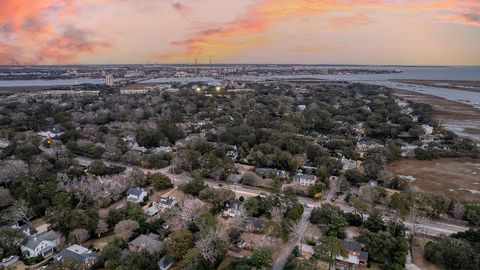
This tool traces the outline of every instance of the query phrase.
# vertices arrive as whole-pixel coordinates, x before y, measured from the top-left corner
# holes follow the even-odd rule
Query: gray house
[[[147,235],[142,234],[130,242],[128,243],[129,249],[129,250],[134,251],[139,251],[143,250],[147,251],[151,253],[154,253],[161,250],[164,246],[164,242],[159,240],[158,241],[159,237],[158,235],[151,234],[147,236]]]
[[[58,262],[63,261],[64,258],[69,258],[74,260],[88,267],[92,266],[97,260],[98,256],[96,252],[93,251],[79,245],[75,244],[63,250],[53,258]]]
[[[146,191],[142,188],[137,187],[133,188],[129,188],[127,192],[127,200],[131,202],[138,203],[139,203],[143,202],[145,197],[148,195]]]
[[[23,256],[27,258],[37,257],[38,256],[47,257],[53,253],[55,247],[59,245],[60,241],[60,236],[53,231],[49,231],[33,236],[28,236],[22,241],[20,246],[21,250]]]

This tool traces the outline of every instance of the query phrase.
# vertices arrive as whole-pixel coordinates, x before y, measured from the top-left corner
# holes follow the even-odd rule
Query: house
[[[269,168],[256,168],[255,171],[256,174],[265,177],[270,177],[281,178],[285,178],[286,176],[286,172],[282,170],[280,170]]]
[[[60,244],[60,236],[53,231],[46,231],[46,232],[33,236],[28,236],[21,242],[20,247],[23,256],[27,258],[31,258],[39,256],[46,257],[53,254],[54,248]]]
[[[160,270],[166,270],[170,269],[173,265],[174,264],[174,260],[170,257],[167,255],[166,255],[162,257],[158,263]]]
[[[0,139],[0,149],[4,149],[10,146],[10,142],[8,140],[4,139]]]
[[[142,203],[147,195],[147,192],[142,188],[137,187],[133,188],[129,188],[127,192],[127,201],[133,202],[136,203]]]
[[[30,225],[29,224],[25,224],[20,226],[18,223],[14,223],[9,226],[10,228],[15,230],[21,232],[26,235],[29,236],[33,235],[37,233],[37,230]]]
[[[162,146],[158,147],[154,149],[153,148],[153,153],[157,154],[164,153],[170,153],[174,150],[169,146]]]
[[[351,241],[342,240],[341,243],[343,249],[347,251],[347,257],[340,256],[336,256],[336,269],[343,270],[351,269],[355,269],[359,267],[366,267],[368,260],[368,253],[361,250],[361,244],[357,242]]]
[[[64,249],[58,254],[54,256],[54,260],[58,262],[63,261],[64,258],[68,258],[76,261],[88,267],[90,267],[97,261],[98,255],[97,253],[91,250],[76,244]]]
[[[318,178],[314,175],[308,175],[300,173],[299,173],[294,176],[294,181],[299,183],[300,186],[314,186],[317,179]]]
[[[242,202],[240,200],[236,199],[229,203],[228,203],[222,213],[223,217],[229,217],[233,218],[240,214],[241,210],[241,206]]]
[[[384,146],[375,142],[368,140],[362,140],[357,142],[357,148],[359,152],[364,153],[375,148],[383,148]]]
[[[299,249],[300,256],[306,259],[310,259],[313,256],[314,252],[314,247],[310,245],[306,244],[300,244]]]
[[[357,161],[345,158],[346,157],[342,157],[341,160],[342,167],[342,171],[348,171],[346,170],[356,169],[357,167]]]
[[[136,89],[131,88],[127,89],[122,89],[120,90],[120,94],[125,95],[134,95],[145,94],[149,92],[149,90],[148,88],[144,88]]]
[[[434,129],[433,127],[429,125],[423,124],[422,127],[423,131],[424,129],[425,135],[429,136],[433,134]]]
[[[413,157],[415,155],[415,151],[418,147],[417,145],[409,144],[405,144],[401,146],[401,156],[404,157]]]
[[[252,217],[247,220],[246,229],[246,231],[254,232],[258,232],[262,230],[265,222],[262,219],[258,218]]]
[[[142,234],[130,242],[128,244],[129,250],[132,251],[139,251],[144,250],[149,252],[150,253],[154,253],[162,250],[163,246],[164,246],[164,242],[159,240],[159,236],[154,234],[146,235]]]
[[[40,137],[48,139],[48,138],[52,139],[56,139],[57,138],[63,134],[63,132],[49,131],[42,131],[37,133]]]
[[[155,200],[153,204],[157,206],[160,209],[169,209],[173,207],[176,203],[176,200],[172,197],[168,196],[170,197],[160,197]]]
[[[297,107],[298,111],[302,111],[306,109],[308,107],[306,105],[300,104],[301,105],[297,105]]]
[[[140,153],[145,153],[149,150],[148,149],[142,146],[138,146],[140,145],[136,142],[132,142],[128,144],[128,147],[133,151]]]
[[[159,197],[151,204],[153,205],[146,210],[148,216],[151,217],[155,216],[159,211],[163,211],[163,210],[172,208],[176,203],[176,200],[172,197]]]
[[[236,240],[234,243],[234,244],[237,248],[241,249],[245,248],[246,244],[246,241],[242,239],[238,239],[240,240]]]

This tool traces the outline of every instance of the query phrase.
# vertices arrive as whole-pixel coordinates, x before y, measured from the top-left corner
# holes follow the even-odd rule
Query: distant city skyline
[[[128,64],[157,63],[162,64],[187,63],[191,64],[197,61],[201,64],[216,63],[314,64],[421,65],[480,65],[480,0],[418,0],[414,1],[388,0],[208,0],[41,0],[2,0],[0,12],[0,64]]]

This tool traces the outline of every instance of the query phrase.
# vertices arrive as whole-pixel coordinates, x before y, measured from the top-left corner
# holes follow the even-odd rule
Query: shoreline
[[[434,118],[439,121],[443,127],[455,133],[459,136],[465,138],[469,138],[477,142],[480,142],[480,109],[476,108],[472,105],[471,105],[456,101],[448,100],[444,98],[408,90],[404,90],[391,88],[393,94],[412,102],[430,104],[434,110]]]
[[[392,82],[396,82],[415,85],[418,86],[423,86],[434,87],[445,88],[455,90],[467,91],[469,92],[480,93],[480,81],[470,81],[464,80],[460,81],[446,80],[419,80],[397,79],[393,79]]]

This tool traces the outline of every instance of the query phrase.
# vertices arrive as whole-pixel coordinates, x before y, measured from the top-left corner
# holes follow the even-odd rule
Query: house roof
[[[256,168],[255,171],[256,173],[261,174],[270,174],[281,175],[285,174],[285,171],[271,168]]]
[[[21,243],[21,245],[30,249],[35,250],[44,240],[34,236],[27,236]]]
[[[294,176],[294,180],[297,181],[301,180],[314,181],[316,180],[316,176],[314,175],[297,174]]]
[[[342,246],[345,250],[359,253],[361,250],[361,244],[357,242],[352,241],[342,240],[341,243]]]
[[[144,191],[142,188],[136,187],[134,188],[129,188],[127,192],[128,195],[131,195],[139,197]]]
[[[175,199],[171,197],[158,197],[155,202],[158,204],[169,205],[173,205],[175,203]]]
[[[34,250],[35,249],[44,241],[54,241],[59,238],[59,235],[53,231],[47,231],[34,236],[27,236],[21,243],[21,245]]]
[[[0,139],[0,148],[2,148],[2,149],[7,147],[11,144],[10,143],[9,141],[4,139]]]
[[[52,230],[48,231],[46,231],[37,235],[37,237],[48,241],[54,241],[60,238],[60,235],[54,231]]]
[[[92,258],[95,259],[97,258],[97,253],[81,246],[79,245],[73,245],[63,250],[58,254],[54,257],[58,260],[62,260],[65,257],[67,257],[83,263]]]
[[[157,240],[153,238],[143,234],[142,234],[130,242],[129,243],[130,246],[133,246],[137,248],[143,249],[150,252],[154,252],[159,251],[163,248],[164,242],[162,241]]]
[[[264,221],[262,219],[258,218],[253,218],[253,217],[249,219],[249,224],[256,229],[262,229],[264,224]]]
[[[162,257],[158,263],[158,264],[162,270],[163,269],[164,269],[170,266],[174,262],[172,258],[167,255],[166,255]]]
[[[369,252],[361,251],[359,257],[360,260],[363,261],[368,261],[368,253]]]
[[[300,246],[300,250],[303,252],[309,253],[312,254],[314,253],[314,247],[310,245],[305,244],[301,244]]]

